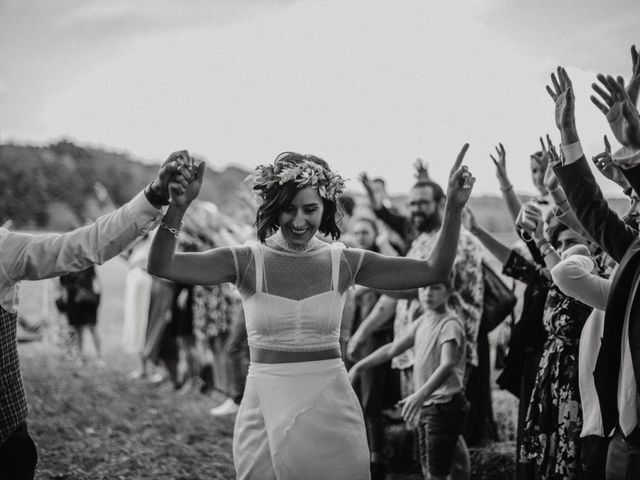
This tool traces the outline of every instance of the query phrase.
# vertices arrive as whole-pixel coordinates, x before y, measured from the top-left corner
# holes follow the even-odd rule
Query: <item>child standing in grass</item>
[[[349,373],[352,383],[361,371],[383,363],[415,345],[414,381],[415,393],[401,400],[403,418],[412,427],[418,429],[421,466],[425,479],[445,479],[450,472],[454,451],[465,426],[469,405],[462,391],[465,366],[465,334],[462,322],[446,305],[452,287],[451,283],[441,283],[428,286],[424,295],[426,312],[416,320],[407,334],[378,349],[354,365]]]

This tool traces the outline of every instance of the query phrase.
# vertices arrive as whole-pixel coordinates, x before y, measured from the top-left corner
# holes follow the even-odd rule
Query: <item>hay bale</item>
[[[509,480],[515,477],[515,442],[497,442],[484,447],[474,447],[469,449],[471,462],[471,477],[475,480]]]

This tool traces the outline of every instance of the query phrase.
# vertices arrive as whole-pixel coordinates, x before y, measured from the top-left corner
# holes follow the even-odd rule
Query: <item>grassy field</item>
[[[226,479],[233,478],[231,447],[233,424],[231,419],[214,419],[207,410],[224,398],[206,398],[194,391],[178,396],[169,385],[152,386],[143,382],[128,380],[126,374],[136,367],[135,358],[122,352],[119,344],[122,321],[122,298],[126,268],[123,262],[116,258],[98,269],[104,292],[99,314],[99,328],[103,339],[106,367],[98,367],[92,361],[85,367],[79,366],[46,338],[40,342],[20,344],[20,355],[30,411],[28,419],[29,427],[40,454],[36,479]],[[55,325],[57,314],[51,304],[56,281],[25,284],[21,290],[21,310],[29,320],[43,319]]]
[[[153,386],[141,381],[128,380],[127,374],[137,366],[135,358],[123,352],[120,346],[122,322],[122,303],[126,265],[116,258],[97,270],[104,288],[99,314],[99,328],[102,338],[106,367],[99,367],[93,361],[83,368],[67,356],[46,334],[42,341],[20,344],[20,355],[30,411],[27,424],[39,450],[39,462],[36,478],[41,480],[120,479],[234,479],[231,449],[233,423],[232,419],[215,419],[208,414],[209,408],[223,400],[222,396],[205,397],[196,392],[179,395],[167,384]],[[21,289],[21,312],[29,321],[43,321],[49,324],[48,333],[61,321],[53,305],[57,280],[40,282],[25,282]],[[510,417],[515,403],[505,392],[496,392],[498,404],[505,403],[501,409]],[[416,479],[420,476],[394,475],[393,480]]]

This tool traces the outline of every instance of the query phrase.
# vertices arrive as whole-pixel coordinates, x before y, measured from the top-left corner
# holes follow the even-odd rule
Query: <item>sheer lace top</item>
[[[267,350],[286,351],[318,351],[339,346],[340,323],[347,289],[352,286],[364,255],[364,250],[346,249],[342,243],[327,244],[312,252],[302,253],[283,252],[251,240],[241,247],[232,247],[237,277],[236,285],[241,293],[245,313],[249,345]]]

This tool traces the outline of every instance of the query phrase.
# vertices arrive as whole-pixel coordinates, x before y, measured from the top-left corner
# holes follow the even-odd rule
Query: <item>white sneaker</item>
[[[135,380],[140,379],[146,376],[146,374],[140,369],[136,369],[128,374],[127,377],[130,379]]]
[[[162,373],[158,372],[156,372],[148,378],[148,382],[152,384],[158,384],[164,381],[164,377]]]
[[[227,398],[222,404],[216,407],[210,409],[210,414],[214,416],[236,415],[240,407],[239,405],[234,402],[232,398]]]

